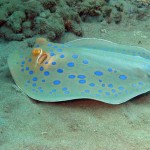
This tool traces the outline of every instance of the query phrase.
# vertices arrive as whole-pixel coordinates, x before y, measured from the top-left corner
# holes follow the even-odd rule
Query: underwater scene
[[[0,150],[150,150],[150,0],[12,0],[0,0]]]

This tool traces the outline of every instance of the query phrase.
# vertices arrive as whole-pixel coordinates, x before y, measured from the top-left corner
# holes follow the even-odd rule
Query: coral
[[[122,14],[120,13],[114,13],[113,15],[113,19],[116,24],[120,23],[122,19]]]
[[[39,16],[45,18],[51,17],[50,16],[51,14],[49,10],[44,10],[46,11],[41,12]]]
[[[62,36],[65,31],[65,29],[64,22],[69,18],[74,21],[79,23],[81,21],[80,17],[77,12],[69,8],[67,4],[63,1],[59,0],[18,0],[11,1],[7,0],[1,0],[0,3],[0,26],[1,24],[0,31],[0,37],[2,37],[8,40],[22,40],[25,38],[31,37],[35,35],[36,34],[41,34],[46,36],[50,39],[53,40]]]
[[[113,4],[109,4],[109,0],[83,0],[83,1],[79,3],[77,8],[78,12],[80,15],[82,19],[82,21],[90,22],[92,22],[90,21],[94,19],[91,19],[91,17],[100,22],[101,22],[105,19],[107,23],[111,23],[113,21],[117,24],[121,22],[122,18],[122,13],[124,8],[122,4],[118,2],[116,2],[112,5]]]
[[[90,1],[92,0],[85,0],[87,1],[83,1],[80,5],[80,8],[78,5],[78,11],[80,15],[85,15],[96,16],[101,14],[101,8],[107,3],[103,0],[96,0]]]
[[[81,26],[74,21],[73,20],[72,27],[72,31],[75,35],[80,36],[84,35],[83,34],[83,31]]]
[[[31,28],[31,22],[29,21],[25,21],[24,23],[23,21],[22,27],[23,29],[27,29]]]
[[[7,12],[5,8],[1,8],[0,11],[0,25],[3,25],[7,20],[8,13]]]
[[[73,20],[79,23],[81,20],[77,11],[78,10],[70,9],[71,8],[67,6],[63,7],[65,6],[58,6],[56,11],[56,15],[57,14],[62,17],[64,21],[69,20],[67,19]]]
[[[27,46],[30,47],[34,47],[35,43],[35,39],[33,38],[31,38],[27,40]]]
[[[23,34],[26,38],[31,37],[35,34],[34,31],[33,31],[30,29],[23,29],[23,33],[22,31]]]
[[[44,9],[39,1],[35,0],[31,0],[23,3],[24,7],[23,8],[25,12],[27,15],[28,16],[32,15],[33,14],[37,16],[38,15],[43,11],[44,11]]]
[[[139,8],[142,8],[150,10],[150,0],[134,0],[131,2]]]
[[[57,38],[55,37],[60,37],[65,31],[64,25],[63,23],[63,19],[61,17],[57,17],[56,15],[51,14],[49,18],[45,19],[47,18],[37,17],[36,16],[35,20],[36,25],[35,26],[37,30],[37,33],[42,34],[47,34],[48,37],[52,39],[50,40]],[[51,35],[53,36],[50,36]]]
[[[138,5],[143,5],[147,6],[150,5],[150,0],[136,0],[137,2],[138,3],[140,4]]]
[[[55,32],[51,31],[49,31],[46,35],[47,38],[51,40],[52,40],[56,39],[56,35]],[[60,36],[59,37],[60,39]]]
[[[109,23],[116,22],[114,23],[119,24],[122,20],[123,13],[124,9],[124,5],[121,3],[117,2],[113,2],[111,5],[107,5],[102,8],[103,16],[108,24]]]
[[[78,36],[82,36],[83,35],[83,31],[81,27],[82,26],[80,26],[74,21],[70,20],[66,20],[65,23],[65,27],[66,31],[69,31],[73,33]]]
[[[65,23],[64,26],[65,24],[65,29],[68,31],[72,30],[72,21],[71,20],[67,20],[63,23]]]
[[[0,28],[0,36],[8,40],[18,40],[19,41],[24,39],[25,37],[23,34],[19,33],[17,34],[13,33],[13,31],[8,27],[3,26],[3,27]]]
[[[132,15],[132,19],[135,18],[133,19],[141,20],[141,21],[149,19],[150,13],[150,0],[132,0],[132,4],[135,8],[133,12],[132,10],[132,14],[134,13],[134,16]]]
[[[20,31],[21,31],[22,27],[21,26],[22,22],[24,21],[26,17],[24,12],[20,11],[15,11],[9,18],[8,16],[7,25],[11,27],[12,30],[16,33]]]
[[[48,9],[53,10],[56,5],[56,1],[54,0],[40,0],[41,3],[45,9]]]
[[[89,22],[96,21],[101,22],[114,23],[113,22],[117,24],[121,22],[125,17],[132,18],[140,20],[147,19],[150,13],[150,0],[132,0],[127,2],[123,0],[121,1],[99,0],[12,0],[14,1],[6,0],[0,0],[0,37],[9,40],[22,40],[25,38],[32,37],[35,35],[40,34],[45,37],[49,38],[50,40],[54,40],[61,37],[65,32],[71,32],[78,36],[83,36],[83,31],[80,24],[82,20],[83,21]],[[129,4],[134,6],[134,10],[128,8]],[[127,7],[124,3],[128,3]]]
[[[110,15],[110,18],[117,24],[121,22],[122,18],[122,14],[124,7],[123,9],[123,4],[121,3],[116,3],[115,2],[114,7],[112,7]]]

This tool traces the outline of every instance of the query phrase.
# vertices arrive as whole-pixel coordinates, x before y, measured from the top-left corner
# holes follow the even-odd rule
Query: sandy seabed
[[[27,40],[20,42],[16,41],[10,42],[1,42],[0,45],[0,150],[150,150],[150,94],[147,93],[137,97],[123,104],[117,105],[111,105],[92,100],[79,100],[56,103],[38,103],[32,100],[19,90],[15,84],[9,70],[7,63],[7,56],[15,49],[23,49],[27,48]],[[135,45],[143,47],[150,50],[150,29],[149,27],[150,21],[140,22],[134,22],[130,23],[127,21],[118,25],[113,24],[109,25],[105,23],[83,23],[82,25],[84,32],[84,37],[92,37],[106,39],[115,42],[130,45]],[[59,42],[65,42],[80,38],[70,33],[66,33]]]

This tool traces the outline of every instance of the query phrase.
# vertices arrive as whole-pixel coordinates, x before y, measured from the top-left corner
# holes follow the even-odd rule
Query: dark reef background
[[[12,0],[14,1],[6,0],[0,0],[0,37],[1,37],[7,40],[16,40],[20,41],[26,38],[32,37],[38,34],[47,38],[53,40],[57,39],[63,36],[65,32],[71,32],[78,36],[83,36],[84,33],[80,22],[97,22],[101,23],[105,22],[111,25],[113,23],[118,24],[128,19],[133,20],[145,20],[150,18],[150,1],[148,0],[88,0]]]

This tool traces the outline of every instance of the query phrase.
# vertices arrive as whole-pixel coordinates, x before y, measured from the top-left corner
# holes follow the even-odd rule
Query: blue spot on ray
[[[110,90],[114,93],[117,91],[114,89]]]
[[[128,77],[124,75],[120,75],[119,78],[123,80],[126,80],[127,78]]]
[[[32,75],[34,73],[31,69],[31,71],[29,71],[29,74]]]
[[[104,93],[107,95],[105,96],[110,96],[110,93],[108,92]]]
[[[99,93],[102,93],[102,90],[98,90]]]
[[[37,77],[33,77],[32,79],[33,81],[37,81]]]
[[[50,56],[54,56],[56,54],[52,52],[51,51]]]
[[[43,80],[42,78],[42,82],[45,82],[44,78]]]
[[[71,92],[67,91],[64,91],[64,94],[69,94]]]
[[[21,64],[25,64],[25,61],[22,61]]]
[[[55,46],[54,44],[53,48],[57,48],[56,44]]]
[[[33,60],[30,58],[29,57],[28,62],[31,62]]]
[[[96,71],[93,73],[97,76],[102,76],[103,74],[104,73],[100,71]]]
[[[72,54],[72,58],[76,59],[77,57],[78,59],[78,55],[74,54],[73,56]]]
[[[120,90],[124,90],[124,88],[120,86],[120,87],[117,88]]]
[[[108,71],[111,72],[113,71],[112,68],[108,68]]]
[[[26,70],[29,70],[29,67],[26,67]]]
[[[88,60],[83,60],[83,64],[88,64]]]
[[[67,91],[67,88],[65,87],[61,89],[64,91]]]
[[[35,47],[39,47],[38,43],[37,45],[36,43]]]
[[[33,83],[32,86],[36,86],[36,83]]]
[[[140,82],[137,84],[142,85],[143,85],[143,82]]]
[[[45,76],[49,76],[50,73],[47,71],[45,71],[44,74]]]
[[[64,58],[65,56],[66,55],[62,54],[61,53],[60,58]]]
[[[73,79],[75,78],[75,75],[69,75],[68,78]]]
[[[52,89],[52,92],[56,92],[56,89]]]
[[[63,73],[63,69],[57,69],[58,74],[59,73]]]
[[[53,44],[48,43],[47,46],[51,46]]]
[[[105,84],[102,84],[102,87],[105,87]]]
[[[136,84],[132,84],[133,87],[136,87]]]
[[[40,69],[40,71],[43,71],[44,69],[45,68],[41,66]]]
[[[25,82],[30,83],[30,81],[28,80]]]
[[[52,65],[56,65],[56,62],[52,62]]]
[[[44,90],[42,89],[40,89],[40,92],[44,92]]]
[[[21,56],[20,54],[20,58],[23,58],[22,54]]]
[[[89,93],[91,91],[89,90],[85,90],[86,93]]]
[[[52,83],[55,85],[58,85],[62,82],[60,80],[56,80]]]
[[[94,87],[96,85],[94,83],[90,83],[89,86]]]
[[[108,87],[112,88],[114,86],[112,84],[108,84]]]
[[[57,52],[62,52],[62,49],[58,48],[60,49],[57,49]]]
[[[83,79],[87,77],[84,75],[78,75],[77,77],[81,79]]]
[[[74,67],[74,63],[72,62],[70,62],[66,65],[68,65],[68,67]]]
[[[79,80],[80,85],[81,84],[85,84],[86,82],[86,80]]]

